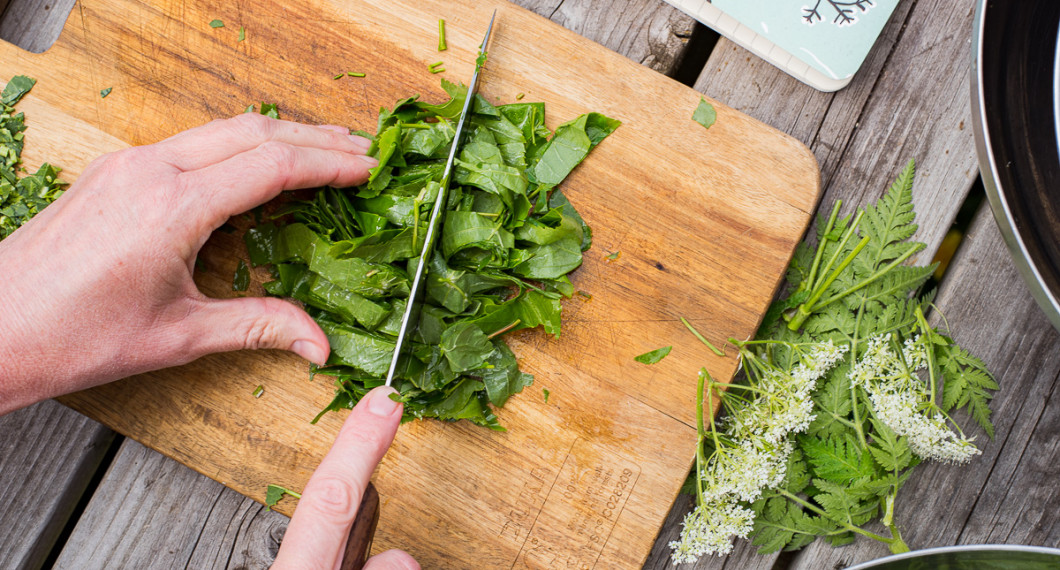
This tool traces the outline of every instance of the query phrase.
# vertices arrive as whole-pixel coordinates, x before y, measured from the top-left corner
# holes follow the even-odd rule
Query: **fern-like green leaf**
[[[847,432],[842,436],[835,436],[824,439],[812,436],[801,436],[799,440],[801,448],[816,475],[831,482],[850,483],[858,479],[874,477],[875,473],[871,455],[867,449],[862,449],[856,439]]]
[[[878,200],[876,204],[865,206],[864,216],[859,227],[863,234],[870,238],[869,244],[862,252],[863,259],[868,259],[875,268],[897,257],[900,248],[894,248],[893,244],[906,240],[914,234],[917,228],[914,222],[915,217],[912,201],[912,188],[915,171],[914,161],[910,160],[885,195]]]
[[[883,469],[889,472],[897,472],[909,466],[913,456],[904,436],[900,438],[885,424],[872,417],[870,421],[873,428],[873,443],[869,448],[872,456]]]
[[[974,420],[981,426],[991,439],[994,437],[994,428],[990,418],[989,401],[994,397],[990,392],[998,389],[998,385],[981,360],[952,343],[935,346],[935,352],[943,378],[942,406],[945,412],[955,408],[966,408]]]

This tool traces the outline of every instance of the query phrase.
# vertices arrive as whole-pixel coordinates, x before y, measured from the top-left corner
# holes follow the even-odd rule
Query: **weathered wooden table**
[[[896,518],[908,543],[914,547],[985,543],[1060,546],[1060,477],[1055,472],[1060,453],[1060,345],[1060,339],[1031,298],[1015,270],[976,183],[978,175],[968,102],[972,3],[955,0],[902,0],[867,62],[849,87],[835,94],[817,93],[708,31],[659,0],[517,0],[522,5],[616,51],[795,136],[811,147],[820,164],[825,193],[820,207],[827,211],[836,199],[844,199],[844,213],[879,196],[910,157],[919,163],[914,195],[920,228],[915,238],[929,245],[916,262],[927,263],[959,216],[970,220],[959,249],[940,281],[937,306],[945,315],[957,341],[986,362],[1003,386],[992,406],[997,435],[992,442],[979,433],[983,455],[964,468],[930,464],[920,467],[899,496]],[[0,568],[256,568],[269,566],[288,519],[52,401],[0,418]],[[761,556],[744,541],[726,558],[703,559],[695,568],[837,568],[887,554],[885,546],[861,539],[839,550],[817,542],[797,553]],[[0,0],[0,38],[39,52],[51,44],[70,11],[73,0]],[[669,566],[667,542],[675,537],[690,501],[681,498],[674,507],[644,568]]]

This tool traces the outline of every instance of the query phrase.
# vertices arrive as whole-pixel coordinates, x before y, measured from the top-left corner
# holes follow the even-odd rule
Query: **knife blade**
[[[395,377],[406,340],[418,317],[418,306],[423,294],[425,273],[441,226],[441,221],[449,193],[448,191],[457,154],[466,130],[476,92],[481,69],[485,60],[486,49],[489,41],[496,16],[495,9],[479,50],[475,70],[467,89],[467,93],[444,170],[440,189],[433,205],[423,246],[411,284],[409,298],[403,315],[386,379],[385,386],[391,386]]]

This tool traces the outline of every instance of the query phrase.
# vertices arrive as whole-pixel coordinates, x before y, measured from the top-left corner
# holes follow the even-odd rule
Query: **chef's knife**
[[[448,197],[448,190],[456,158],[469,121],[480,73],[496,15],[495,10],[480,48],[475,70],[467,89],[467,93],[444,170],[440,189],[433,205],[423,246],[411,284],[410,294],[402,319],[386,381],[387,386],[391,385],[395,376],[406,339],[418,319],[418,302],[422,298],[424,276],[441,226],[441,222]],[[373,485],[369,483],[359,508],[357,516],[351,528],[341,567],[342,570],[360,570],[366,562],[379,515],[379,497]]]
[[[479,77],[496,14],[495,10],[480,48],[474,73],[468,86],[466,97],[444,170],[440,188],[432,209],[422,251],[418,261],[416,270],[411,282],[411,290],[401,323],[385,384],[391,386],[395,376],[407,337],[415,326],[418,319],[418,305],[423,293],[426,268],[432,254],[437,236],[440,232],[441,222],[448,197],[448,191],[456,157],[468,124],[476,92]]]

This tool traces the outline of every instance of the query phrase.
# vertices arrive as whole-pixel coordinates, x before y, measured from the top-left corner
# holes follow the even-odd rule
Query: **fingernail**
[[[396,390],[390,387],[383,386],[375,389],[368,395],[368,411],[375,415],[382,417],[389,417],[396,411],[401,404],[391,399],[391,395],[397,393]]]
[[[364,136],[352,135],[348,135],[349,140],[362,152],[366,152],[371,147],[372,141]]]
[[[296,340],[291,347],[291,351],[299,355],[313,363],[319,365],[323,365],[326,361],[328,357],[328,351],[316,344],[306,340]]]
[[[370,168],[374,168],[378,166],[380,162],[376,158],[364,155],[355,157],[360,160],[364,163]]]

